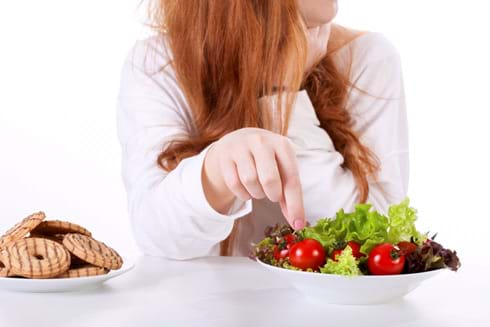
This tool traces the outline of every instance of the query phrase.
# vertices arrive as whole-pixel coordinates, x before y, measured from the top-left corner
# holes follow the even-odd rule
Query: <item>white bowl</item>
[[[277,267],[264,263],[256,259],[263,267],[272,271],[284,279],[289,281],[291,285],[311,300],[334,304],[363,305],[385,303],[402,297],[416,288],[424,281],[440,273],[442,269],[419,273],[381,276],[354,276],[350,277],[331,274],[325,274],[291,270]]]

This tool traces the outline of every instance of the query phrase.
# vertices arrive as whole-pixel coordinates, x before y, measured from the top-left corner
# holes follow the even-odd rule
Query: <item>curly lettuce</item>
[[[312,238],[317,240],[327,249],[331,252],[337,245],[350,241],[355,241],[361,244],[360,252],[364,254],[368,255],[372,248],[378,244],[386,242],[395,244],[401,241],[413,241],[420,245],[427,237],[418,232],[415,226],[415,222],[417,218],[416,210],[409,206],[409,199],[407,198],[399,204],[393,205],[389,207],[387,216],[372,209],[372,205],[368,204],[357,204],[353,212],[347,213],[342,209],[337,212],[335,218],[323,218],[318,220],[315,226],[306,227],[300,232],[304,238]]]
[[[417,217],[417,210],[409,206],[409,199],[407,198],[399,204],[391,205],[388,210],[388,220],[389,222],[388,233],[386,241],[390,243],[395,244],[401,241],[413,241],[418,244],[421,244],[427,237],[427,235],[423,235],[417,231],[415,224]]]
[[[320,272],[328,274],[335,274],[347,276],[357,276],[362,275],[362,273],[358,266],[359,263],[353,255],[350,246],[347,246],[342,252],[341,254],[336,257],[337,262],[331,259],[327,259],[326,264],[322,267],[320,267]]]

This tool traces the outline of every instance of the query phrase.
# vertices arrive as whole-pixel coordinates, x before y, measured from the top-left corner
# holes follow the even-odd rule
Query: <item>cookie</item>
[[[14,276],[6,266],[0,261],[0,277],[7,277]]]
[[[108,269],[118,269],[122,267],[123,260],[116,251],[103,243],[96,240],[88,236],[80,234],[66,234],[63,240],[63,244],[71,253],[90,264]]]
[[[67,271],[70,266],[70,254],[62,245],[48,239],[36,238],[24,238],[9,244],[0,255],[0,259],[12,274],[28,278],[49,278],[57,276]]]
[[[62,244],[64,236],[64,234],[60,234],[48,235],[39,234],[31,232],[29,237],[32,238],[42,238],[46,239]]]
[[[31,215],[25,218],[7,231],[4,235],[0,237],[0,248],[3,248],[7,246],[11,243],[23,238],[30,232],[34,229],[42,222],[46,215],[42,212],[38,212]]]
[[[12,276],[9,270],[9,269],[4,266],[2,268],[0,265],[0,277],[8,277]]]
[[[42,238],[47,239],[53,241],[62,245],[63,243],[63,239],[65,234],[61,234],[47,235],[33,234],[31,231],[31,236],[28,237],[33,238]],[[70,258],[71,264],[70,268],[72,268],[75,266],[80,266],[85,265],[88,263],[70,253]]]
[[[71,268],[67,271],[56,277],[59,278],[72,278],[85,277],[101,275],[107,274],[110,271],[104,268],[95,266],[89,264],[85,264],[87,265],[75,268]]]
[[[85,228],[77,224],[69,222],[57,220],[48,220],[41,223],[36,227],[32,230],[31,234],[34,235],[47,235],[47,236],[63,234],[72,233],[77,233],[89,236],[92,236],[91,232]]]

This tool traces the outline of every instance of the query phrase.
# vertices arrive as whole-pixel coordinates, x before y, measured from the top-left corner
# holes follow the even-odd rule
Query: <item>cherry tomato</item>
[[[361,257],[365,255],[361,253],[360,250],[361,245],[358,243],[354,241],[350,241],[346,244],[352,249],[352,252],[353,256],[357,259],[361,258]],[[345,247],[342,249],[337,249],[332,252],[331,256],[332,260],[337,261],[337,256],[340,255],[345,248]]]
[[[325,252],[323,247],[319,241],[312,239],[306,239],[291,246],[289,254],[290,263],[294,266],[303,270],[310,268],[316,270],[325,263]]]
[[[408,255],[416,251],[417,250],[417,246],[415,243],[404,241],[402,241],[397,244],[400,250],[400,253],[404,255]]]
[[[331,259],[335,261],[337,261],[337,256],[339,256],[343,251],[343,249],[337,249],[333,251],[331,255]]]
[[[281,251],[277,245],[274,247],[274,251],[273,254],[275,259],[277,260],[284,259],[288,256],[289,252],[289,250],[287,249],[282,249]]]
[[[288,243],[286,244],[292,244],[296,242],[296,236],[293,234],[288,234],[284,236],[284,240]]]
[[[401,254],[399,249],[393,245],[389,243],[383,243],[373,248],[369,254],[368,259],[368,268],[371,274],[376,275],[387,275],[400,274],[403,269],[405,261],[405,256]]]
[[[354,241],[349,241],[347,245],[351,247],[353,256],[357,259],[358,259],[365,255],[361,253],[360,250],[361,245],[358,243]]]

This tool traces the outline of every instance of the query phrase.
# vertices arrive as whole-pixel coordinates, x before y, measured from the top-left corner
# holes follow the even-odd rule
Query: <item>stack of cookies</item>
[[[40,279],[53,278],[71,278],[91,276],[106,274],[111,270],[115,270],[121,268],[123,261],[119,254],[113,249],[103,243],[92,238],[91,232],[79,225],[69,222],[57,220],[46,220],[44,212],[38,212],[27,217],[6,232],[0,239],[0,277],[19,277]]]

